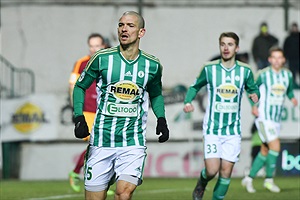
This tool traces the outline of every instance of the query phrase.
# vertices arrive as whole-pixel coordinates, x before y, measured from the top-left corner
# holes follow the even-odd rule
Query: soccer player
[[[169,132],[166,121],[165,115],[164,100],[162,94],[162,65],[156,57],[145,52],[139,49],[140,40],[145,34],[145,23],[143,17],[135,11],[127,11],[120,17],[117,30],[119,42],[119,46],[114,47],[96,52],[87,65],[87,66],[80,76],[74,88],[73,96],[75,119],[75,127],[74,131],[77,138],[83,138],[89,135],[88,129],[85,118],[82,112],[84,103],[84,94],[86,89],[96,80],[99,91],[97,101],[98,105],[93,127],[90,136],[90,144],[87,151],[87,157],[85,167],[85,198],[89,200],[102,200],[106,198],[106,192],[112,182],[116,180],[115,200],[126,200],[130,199],[137,186],[141,184],[146,155],[146,126],[149,104],[150,99],[152,109],[157,118],[156,134],[160,135],[158,140],[161,144],[169,139]]]
[[[242,180],[242,185],[246,187],[246,190],[250,193],[255,193],[256,191],[253,187],[252,182],[258,171],[264,166],[266,167],[266,177],[263,186],[272,192],[280,192],[280,188],[272,181],[277,159],[280,151],[280,142],[279,138],[281,115],[284,101],[286,96],[290,99],[294,106],[297,106],[298,102],[293,93],[293,79],[292,74],[288,69],[284,68],[285,59],[283,50],[277,47],[273,47],[270,49],[269,58],[270,66],[258,72],[257,82],[261,95],[261,97],[258,105],[252,105],[252,113],[256,118],[255,123],[259,133],[259,135],[263,143],[261,146],[260,152],[256,157],[252,165],[249,175]]]
[[[223,199],[225,196],[229,187],[231,175],[234,164],[238,161],[238,157],[240,153],[241,135],[241,118],[240,113],[242,96],[244,89],[248,92],[250,98],[254,103],[258,102],[259,96],[259,91],[254,81],[253,74],[251,68],[246,64],[236,60],[235,57],[239,49],[239,37],[234,32],[223,32],[219,38],[219,46],[221,59],[206,63],[201,69],[199,75],[194,82],[189,88],[184,101],[184,112],[191,112],[195,109],[191,103],[202,86],[206,86],[208,93],[208,104],[203,124],[204,157],[205,167],[201,172],[200,177],[193,192],[193,200],[202,200],[205,189],[209,181],[214,178],[217,173],[219,173],[219,177],[214,189],[213,196],[213,200]]]
[[[69,91],[71,104],[72,106],[72,99],[73,89],[76,82],[78,78],[84,69],[92,55],[98,50],[106,48],[107,46],[104,39],[100,34],[96,33],[92,33],[88,38],[89,54],[77,60],[75,64],[69,80]],[[85,97],[85,101],[83,109],[83,113],[85,117],[90,131],[92,127],[97,107],[96,102],[97,95],[96,90],[96,81],[94,81],[89,89],[86,90]],[[84,164],[84,158],[86,153],[85,149],[80,155],[75,167],[69,174],[69,180],[71,188],[76,192],[80,192],[81,188],[80,187],[80,172]],[[83,138],[83,140],[88,141],[90,137]],[[114,192],[110,190],[107,194],[113,194]]]

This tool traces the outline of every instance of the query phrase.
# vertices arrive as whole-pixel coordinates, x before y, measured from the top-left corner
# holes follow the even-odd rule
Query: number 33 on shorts
[[[219,146],[215,143],[204,142],[204,148],[205,158],[214,158],[219,157],[218,147]]]
[[[209,154],[213,153],[217,153],[217,145],[215,144],[207,144],[206,147],[207,148],[206,153]]]

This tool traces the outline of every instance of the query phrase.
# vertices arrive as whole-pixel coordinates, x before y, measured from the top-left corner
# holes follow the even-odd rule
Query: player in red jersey
[[[97,51],[101,49],[107,48],[109,46],[101,35],[97,33],[92,33],[88,38],[89,54],[77,60],[75,64],[69,80],[69,88],[70,100],[72,103],[73,90],[75,83],[87,64],[91,56]],[[96,82],[94,81],[90,88],[86,90],[84,104],[83,113],[87,122],[90,133],[92,127],[95,114],[97,107],[97,102]],[[86,153],[85,149],[81,154],[77,162],[75,167],[69,174],[69,178],[70,184],[72,188],[75,192],[80,192],[80,187],[79,183],[80,177],[80,171],[84,164],[84,158]],[[89,136],[82,140],[88,141],[89,140]],[[108,194],[115,193],[112,191],[108,191]]]

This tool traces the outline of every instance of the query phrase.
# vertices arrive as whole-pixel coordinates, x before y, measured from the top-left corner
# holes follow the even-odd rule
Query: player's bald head
[[[121,17],[122,18],[123,16],[130,15],[136,16],[138,18],[138,22],[139,28],[145,28],[145,22],[143,17],[138,13],[134,11],[126,11],[126,13],[125,11]]]

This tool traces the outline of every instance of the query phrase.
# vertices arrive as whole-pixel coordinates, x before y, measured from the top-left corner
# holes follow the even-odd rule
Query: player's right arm
[[[183,107],[184,112],[192,112],[194,109],[193,105],[191,103],[196,96],[198,92],[203,86],[207,84],[206,74],[205,67],[204,65],[201,70],[199,75],[194,82],[189,88],[186,95],[184,102],[184,109]]]
[[[74,87],[76,83],[76,82],[80,75],[82,71],[85,66],[87,60],[88,61],[90,58],[90,56],[85,56],[77,60],[74,66],[71,74],[69,80],[69,91],[70,103],[73,107],[73,93]]]
[[[81,74],[76,83],[73,92],[73,99],[74,119],[75,125],[74,132],[76,137],[79,138],[84,138],[88,136],[89,136],[89,131],[85,118],[83,114],[84,98],[86,89],[90,87],[95,79],[100,76],[99,75],[99,65],[98,61],[97,56],[94,56],[88,63],[86,68],[85,69]]]
[[[73,92],[73,102],[74,114],[75,118],[78,116],[83,115],[83,109],[85,92],[92,84],[94,80],[98,77],[99,77],[100,70],[99,72],[99,65],[98,58],[99,57],[95,56],[91,58],[86,67],[76,82]]]
[[[77,61],[74,66],[73,69],[73,70],[70,76],[69,81],[69,91],[70,103],[73,107],[73,92],[75,84],[77,80],[80,75],[79,71],[79,67],[76,67],[80,65],[79,61]]]

